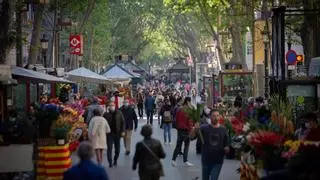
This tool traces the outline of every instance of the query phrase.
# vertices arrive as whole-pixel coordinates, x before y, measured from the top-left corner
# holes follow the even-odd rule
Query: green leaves
[[[184,111],[191,120],[195,123],[200,123],[201,119],[201,115],[203,111],[204,107],[204,105],[202,104],[197,104],[197,107],[195,108],[184,108]]]

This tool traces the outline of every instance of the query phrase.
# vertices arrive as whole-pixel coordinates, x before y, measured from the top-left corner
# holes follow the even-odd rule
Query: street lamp
[[[268,59],[268,53],[269,37],[269,33],[267,25],[266,24],[263,31],[262,31],[264,47],[264,57],[265,73],[265,98],[268,98],[269,96],[269,76]]]
[[[213,108],[215,107],[216,103],[216,98],[217,100],[216,95],[216,89],[217,91],[216,86],[216,80],[218,73],[217,75],[218,71],[217,73],[216,69],[217,68],[213,69],[212,78],[212,97],[213,101],[212,102]]]
[[[46,68],[47,66],[46,55],[48,48],[48,38],[47,40],[45,33],[41,39],[40,38],[42,52],[43,62],[44,67]]]

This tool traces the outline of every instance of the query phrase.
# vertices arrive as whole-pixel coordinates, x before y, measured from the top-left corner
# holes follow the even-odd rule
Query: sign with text
[[[70,54],[80,55],[83,55],[83,40],[82,35],[73,35],[71,34],[69,38],[70,49],[70,51],[71,49]]]

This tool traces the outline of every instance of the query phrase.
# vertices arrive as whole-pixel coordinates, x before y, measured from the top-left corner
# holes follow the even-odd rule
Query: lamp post
[[[42,52],[43,64],[45,68],[47,67],[46,52],[47,54],[48,46],[48,38],[47,40],[46,35],[43,35],[42,39],[40,39]]]
[[[268,58],[268,49],[269,39],[268,28],[269,27],[265,26],[263,31],[262,33],[263,37],[264,49],[264,57],[265,73],[265,98],[268,99],[269,95],[269,75]]]
[[[216,79],[217,75],[215,69],[213,69],[212,76],[212,85],[213,83],[212,88],[212,95],[213,101],[212,102],[213,106],[212,107],[214,108],[216,104]]]

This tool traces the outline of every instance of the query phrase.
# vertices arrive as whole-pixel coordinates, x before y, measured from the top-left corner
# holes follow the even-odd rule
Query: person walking
[[[63,176],[63,180],[109,180],[109,178],[103,166],[97,165],[93,162],[91,160],[94,155],[94,149],[91,143],[87,141],[82,141],[84,142],[81,142],[78,149],[77,154],[80,160],[80,162],[76,165],[64,172]]]
[[[144,125],[141,130],[141,134],[144,138],[144,139],[136,144],[136,150],[133,159],[133,164],[132,169],[135,170],[137,169],[137,165],[139,165],[139,169],[138,173],[139,173],[140,180],[159,180],[160,176],[164,176],[163,169],[163,167],[160,159],[164,159],[166,155],[160,142],[160,141],[155,139],[151,137],[152,135],[152,127],[149,125]]]
[[[91,140],[92,144],[93,147],[95,151],[98,164],[102,164],[103,162],[103,150],[107,149],[106,139],[107,134],[110,133],[110,128],[108,123],[104,117],[102,117],[102,113],[100,108],[98,108],[93,110],[93,117],[90,122],[89,125],[88,131],[89,139]]]
[[[124,117],[125,123],[125,130],[124,143],[126,151],[126,155],[129,155],[131,150],[131,141],[132,131],[133,129],[136,131],[138,124],[137,116],[135,110],[130,106],[129,101],[130,100],[124,100],[124,104],[120,109]]]
[[[160,119],[161,121],[160,116],[161,116],[160,113],[161,107],[163,106],[164,102],[164,97],[161,92],[160,90],[158,93],[159,94],[157,94],[155,99],[156,109],[158,117],[158,122],[159,126],[161,122]]]
[[[211,114],[212,110],[207,106],[205,106],[201,115],[201,118],[200,125],[205,124],[210,124],[211,122]],[[202,143],[199,136],[197,137],[196,146],[196,154],[201,154],[201,151]]]
[[[90,105],[87,108],[84,114],[84,119],[87,124],[88,126],[90,122],[90,120],[93,118],[94,114],[93,116],[93,111],[98,108],[100,108],[100,106],[97,99],[93,97],[94,98],[89,99],[89,101]]]
[[[177,166],[176,159],[180,152],[182,147],[182,143],[184,145],[183,157],[184,165],[189,166],[193,166],[193,164],[188,161],[188,156],[190,141],[190,134],[192,130],[193,126],[192,122],[188,117],[185,111],[189,108],[193,108],[190,97],[186,97],[184,101],[182,109],[181,109],[177,112],[176,119],[176,126],[178,133],[177,141],[175,149],[173,154],[172,161],[172,166]]]
[[[117,161],[119,157],[120,151],[120,143],[121,137],[124,137],[125,133],[125,121],[123,115],[120,110],[117,110],[114,103],[112,101],[108,103],[108,111],[104,114],[104,118],[107,120],[110,127],[110,132],[107,136],[107,156],[109,164],[109,167],[112,168],[113,166],[117,166]],[[112,153],[113,145],[115,148],[115,155],[113,161],[112,160]]]
[[[155,105],[155,98],[153,97],[153,93],[154,92],[150,91],[145,101],[145,106],[147,117],[147,124],[151,124],[152,126],[153,122],[153,116]]]
[[[137,101],[138,113],[141,120],[143,117],[143,108],[144,104],[143,106],[144,100],[144,94],[142,89],[139,89],[138,93],[137,94],[137,98],[136,96]]]
[[[219,111],[213,110],[210,123],[201,125],[197,124],[195,128],[200,128],[201,132],[203,136],[204,143],[202,146],[201,151],[202,173],[202,180],[218,180],[221,169],[224,161],[224,157],[226,153],[229,153],[229,149],[228,136],[227,130],[223,127],[219,125],[218,120],[219,122]]]
[[[161,117],[161,127],[163,128],[164,134],[164,143],[167,144],[167,143],[171,144],[171,138],[172,120],[173,116],[172,115],[172,110],[169,99],[166,99],[163,106],[161,108],[159,114]]]

